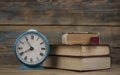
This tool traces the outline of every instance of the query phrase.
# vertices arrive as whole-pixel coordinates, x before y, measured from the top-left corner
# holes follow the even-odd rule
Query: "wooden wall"
[[[48,38],[51,45],[57,44],[61,44],[61,36],[63,33],[74,32],[98,32],[101,34],[100,37],[101,44],[110,44],[111,48],[111,52],[112,62],[117,64],[120,63],[120,0],[1,0],[0,3],[0,55],[2,54],[5,56],[1,56],[0,59],[0,64],[13,64],[13,62],[14,61],[17,61],[13,55],[13,45],[15,40],[18,36],[20,34],[25,31],[32,28],[32,29],[36,29],[46,35],[47,39]],[[6,61],[4,60],[7,59],[11,62],[2,62],[2,60]],[[10,61],[12,57],[13,60],[13,61],[12,61]]]
[[[25,25],[23,24],[28,24],[45,25],[52,24],[69,25],[119,25],[120,21],[119,17],[120,17],[119,9],[120,7],[120,1],[118,0],[73,0],[75,1],[71,0],[1,0],[0,5],[0,24],[20,24]]]

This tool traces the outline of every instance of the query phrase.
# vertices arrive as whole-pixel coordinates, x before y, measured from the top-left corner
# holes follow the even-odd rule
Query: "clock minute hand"
[[[27,37],[25,37],[26,40],[30,47],[32,47],[30,43],[29,42]]]

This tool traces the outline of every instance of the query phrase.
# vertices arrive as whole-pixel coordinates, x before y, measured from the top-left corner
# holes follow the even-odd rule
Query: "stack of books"
[[[52,45],[51,48],[50,56],[47,58],[43,64],[45,67],[49,68],[53,68],[69,70],[76,71],[85,71],[98,70],[107,69],[111,67],[110,54],[110,49],[109,45],[104,45],[99,44],[99,34],[95,33],[67,33],[69,34],[64,34],[62,37],[62,44],[60,45]]]

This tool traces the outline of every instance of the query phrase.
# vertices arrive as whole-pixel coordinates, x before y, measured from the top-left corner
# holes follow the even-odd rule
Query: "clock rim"
[[[25,65],[28,66],[34,67],[39,65],[43,63],[46,59],[48,56],[50,52],[50,45],[47,38],[40,32],[36,31],[28,31],[26,32],[25,32],[19,35],[14,44],[14,51],[15,55],[20,62]],[[30,64],[26,63],[19,58],[17,54],[17,48],[16,50],[17,44],[19,41],[24,35],[31,34],[31,33],[36,34],[39,36],[45,41],[47,49],[48,49],[46,55],[45,54],[44,58],[41,59],[38,63],[34,64]]]

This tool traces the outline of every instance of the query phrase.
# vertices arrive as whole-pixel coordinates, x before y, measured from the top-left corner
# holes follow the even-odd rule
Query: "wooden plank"
[[[16,70],[19,68],[15,68],[20,66],[15,66],[11,65],[13,66],[9,65],[12,67],[6,67],[6,65],[3,65],[0,69],[0,74],[3,75],[17,75],[15,74],[20,75],[41,75],[39,74],[46,75],[62,75],[60,74],[65,75],[107,75],[105,74],[110,75],[119,75],[120,74],[119,69],[120,71],[120,66],[119,65],[115,65],[115,63],[112,67],[112,69],[108,70],[95,71],[89,72],[80,72],[68,71],[64,70],[52,69],[38,70],[28,70],[24,71],[20,70]],[[9,66],[8,64],[7,66]],[[5,67],[7,68],[4,68]]]
[[[10,9],[4,10],[0,10],[0,24],[12,24],[10,25],[14,24],[19,25],[19,24],[24,25],[24,24],[33,25],[50,25],[54,24],[65,25],[120,25],[120,21],[119,16],[120,18],[120,13],[117,11],[88,11],[72,10],[56,10],[58,9],[51,10],[45,9],[47,10],[34,10],[26,8],[24,8],[20,10],[13,10],[15,9],[9,10]]]
[[[120,23],[120,18],[119,20],[120,15],[120,11],[119,13],[120,7],[120,1],[118,0],[73,0],[75,1],[67,0],[34,0],[36,1],[30,0],[24,0],[26,1],[20,0],[16,0],[18,1],[12,0],[3,0],[1,1],[0,2],[0,24],[32,24],[43,25],[54,24],[67,25],[71,24],[72,25],[119,25]]]
[[[0,37],[1,35],[0,41],[1,39],[1,44],[6,44],[4,43],[10,44],[12,43],[13,45],[13,43],[20,33],[21,33],[28,30],[29,29],[34,28],[32,29],[36,29],[44,34],[48,39],[51,45],[52,44],[61,44],[61,38],[63,33],[68,33],[77,32],[75,33],[84,32],[92,32],[94,33],[99,32],[100,34],[100,43],[103,44],[111,44],[111,27],[100,27],[94,26],[96,27],[90,26],[0,26],[0,30],[1,32]]]
[[[79,72],[70,71],[55,69],[51,69],[37,70],[30,70],[22,71],[24,70],[19,70],[17,69],[21,66],[15,65],[2,65],[0,69],[0,74],[5,75],[17,75],[15,74],[19,75],[23,74],[21,75],[35,75],[33,74],[37,75],[41,75],[39,74],[46,75],[60,75],[62,70],[62,73],[63,71],[62,75],[73,74],[79,75],[81,73]]]
[[[112,63],[119,64],[120,64],[120,47],[114,47],[112,48],[111,49],[111,53]]]
[[[120,27],[115,27],[111,28],[111,31],[112,43],[111,45],[113,46],[120,47]],[[116,42],[116,46],[115,44]]]
[[[118,0],[23,0],[25,1],[21,0],[2,0],[0,1],[1,5],[0,6],[2,7],[6,7],[10,8],[13,7],[17,9],[16,7],[21,7],[22,9],[23,5],[25,7],[34,8],[36,7],[38,9],[72,9],[87,10],[105,10],[109,9],[111,10],[115,9],[119,9],[120,5],[119,7],[120,1]]]
[[[11,53],[7,52],[5,53],[0,53],[0,57],[1,61],[0,60],[0,65],[19,65],[20,63],[15,56],[15,55],[12,51]]]

